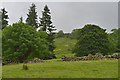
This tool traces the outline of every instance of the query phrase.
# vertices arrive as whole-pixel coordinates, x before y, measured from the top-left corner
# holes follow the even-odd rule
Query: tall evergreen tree
[[[0,29],[2,29],[2,12],[0,10]]]
[[[38,28],[37,19],[37,15],[36,8],[35,4],[32,4],[32,6],[30,8],[29,10],[28,8],[29,12],[27,15],[27,17],[26,21],[30,26]]]
[[[2,10],[1,8],[2,18],[2,31],[8,24],[7,18],[8,20],[9,18],[7,14],[8,13],[5,9],[4,7]]]
[[[52,25],[51,17],[50,13],[51,14],[49,9],[48,8],[47,4],[46,6],[45,4],[44,11],[42,11],[42,18],[40,18],[40,26],[42,26],[42,30],[47,32],[48,33],[47,42],[48,40],[49,49],[52,53],[55,48],[54,43],[55,36],[54,33],[55,35],[54,31],[57,30],[54,28],[56,27]]]

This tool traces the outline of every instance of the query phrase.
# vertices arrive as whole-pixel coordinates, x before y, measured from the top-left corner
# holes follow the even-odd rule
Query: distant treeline
[[[71,33],[64,33],[61,29],[60,31],[56,33],[56,38],[64,38],[77,39],[77,38],[79,34],[79,31],[82,29],[74,29],[74,31],[73,29]]]

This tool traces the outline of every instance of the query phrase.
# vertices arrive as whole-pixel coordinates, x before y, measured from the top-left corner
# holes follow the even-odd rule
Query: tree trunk
[[[25,55],[23,59],[23,62],[26,60],[31,52],[31,48],[29,48]]]

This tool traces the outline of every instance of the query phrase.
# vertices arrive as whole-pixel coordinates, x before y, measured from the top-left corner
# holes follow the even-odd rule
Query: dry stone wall
[[[119,59],[120,57],[120,55],[118,54],[108,55],[104,56],[101,54],[94,54],[96,55],[88,54],[90,55],[86,56],[78,58],[79,57],[74,57],[62,56],[62,61],[79,61],[92,60],[106,60]]]

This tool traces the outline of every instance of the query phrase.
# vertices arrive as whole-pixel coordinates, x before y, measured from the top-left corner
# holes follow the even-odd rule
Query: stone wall
[[[78,61],[91,60],[108,60],[119,59],[120,57],[118,54],[108,55],[104,56],[101,54],[94,54],[96,55],[89,54],[88,56],[84,56],[79,58],[78,57],[74,57],[62,56],[62,61]]]

